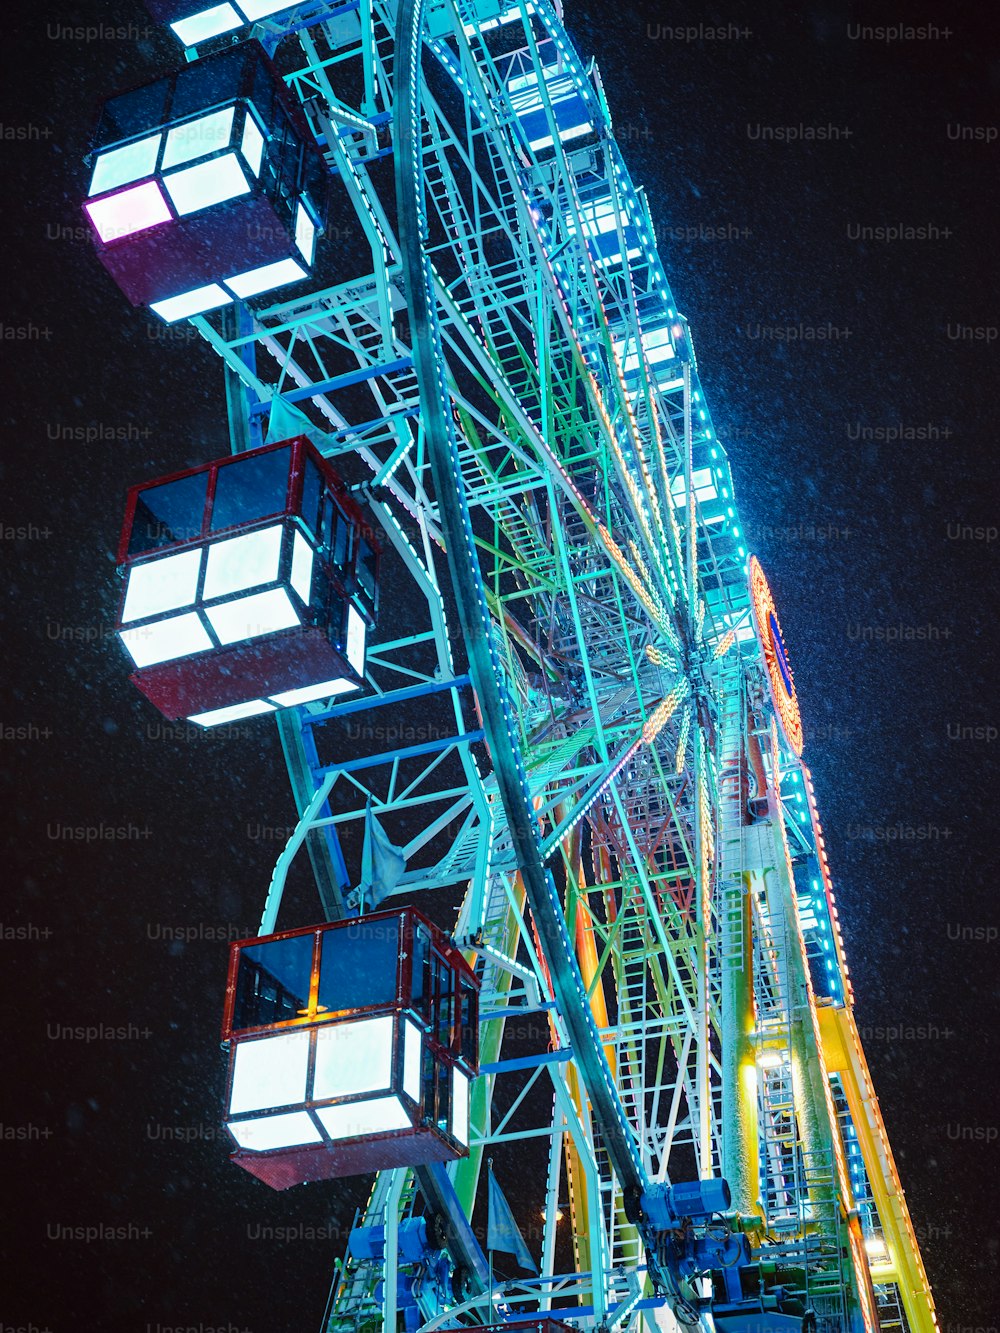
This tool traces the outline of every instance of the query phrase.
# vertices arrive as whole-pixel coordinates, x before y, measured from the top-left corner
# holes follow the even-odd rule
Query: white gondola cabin
[[[274,1188],[400,1166],[452,1160],[468,1155],[470,1083],[478,1071],[478,980],[453,942],[414,908],[404,908],[232,944],[223,1036],[229,1048],[226,1126],[238,1146],[232,1160]]]
[[[379,547],[342,481],[307,439],[296,437],[131,488],[118,557],[125,579],[115,629],[134,666],[133,682],[165,716],[212,726],[358,690],[363,686],[367,638],[377,619]]]
[[[317,239],[325,224],[328,172],[305,117],[258,41],[248,41],[190,63],[173,75],[109,99],[103,106],[91,159],[91,177],[85,211],[93,228],[99,257],[128,299],[171,322],[249,299],[312,275]]]

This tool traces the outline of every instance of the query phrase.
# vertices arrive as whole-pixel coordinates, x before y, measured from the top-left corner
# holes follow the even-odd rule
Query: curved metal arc
[[[515,738],[514,723],[489,629],[489,619],[459,464],[438,325],[433,311],[433,277],[423,243],[423,180],[419,84],[424,0],[399,0],[394,90],[395,179],[404,276],[413,329],[414,357],[430,460],[450,569],[470,661],[470,671],[481,708],[500,791],[532,912],[545,950],[554,988],[577,1062],[586,1081],[595,1118],[622,1188],[641,1194],[649,1185],[616,1088],[610,1077],[554,885],[539,857],[538,832],[530,812],[530,795]]]

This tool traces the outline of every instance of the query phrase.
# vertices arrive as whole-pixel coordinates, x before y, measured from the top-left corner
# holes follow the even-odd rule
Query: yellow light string
[[[716,647],[713,653],[713,659],[718,659],[725,655],[736,640],[736,630],[730,629]]]
[[[675,711],[687,692],[686,682],[682,682],[673,688],[648,717],[643,727],[642,740],[650,746]]]
[[[623,370],[610,333],[606,310],[600,295],[592,258],[589,248],[585,247],[591,271],[593,287],[616,374],[620,395],[629,425],[629,433],[639,464],[652,514],[662,542],[665,536],[656,488],[646,458],[641,435],[625,386]],[[596,378],[586,365],[582,350],[577,343],[584,371],[590,383],[596,406],[608,433],[609,442],[618,464],[620,473],[630,491],[640,524],[665,587],[672,586],[660,555],[660,544],[653,541],[645,515],[645,508],[633,483],[631,473],[619,448]]]
[[[678,664],[675,658],[658,647],[654,645],[647,645],[645,650],[648,660],[654,664],[668,670],[676,671],[678,668]]]
[[[691,712],[689,708],[683,718],[679,734],[675,765],[675,772],[678,776],[682,772],[686,756],[686,749],[689,736],[691,719]]]
[[[609,553],[622,574],[637,597],[667,638],[670,632],[665,627],[669,624],[665,608],[656,596],[645,588],[635,571],[629,564],[625,556],[604,525],[599,523],[598,530]]]

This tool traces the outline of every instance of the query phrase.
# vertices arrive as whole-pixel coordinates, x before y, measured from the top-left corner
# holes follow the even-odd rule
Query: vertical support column
[[[760,1178],[758,1131],[758,1077],[754,1039],[754,957],[752,875],[760,873],[760,838],[749,836],[747,805],[749,762],[744,681],[737,657],[730,667],[719,671],[721,755],[719,790],[720,881],[718,899],[720,916],[722,1113],[721,1136],[722,1173],[729,1185],[735,1211],[745,1217],[759,1210]]]
[[[574,940],[576,954],[584,984],[590,994],[590,1006],[599,1029],[606,1031],[611,1027],[603,979],[599,971],[599,959],[587,895],[587,881],[583,861],[582,825],[578,825],[570,833],[563,848],[566,877],[566,915]],[[608,1200],[607,1220],[612,1259],[619,1258],[623,1245],[631,1245],[638,1253],[640,1244],[637,1228],[626,1218],[620,1194]],[[623,1091],[615,1040],[605,1040],[603,1047],[611,1076],[619,1086],[619,1094]],[[572,816],[573,806],[568,803],[561,803],[553,808],[553,824],[558,825]],[[604,1216],[603,1204],[599,1198],[588,1202],[588,1208],[597,1210]],[[633,1126],[637,1139],[641,1139],[643,1124],[638,1120]],[[642,1105],[643,1089],[632,1091],[640,1099],[638,1105]],[[640,1021],[645,1015],[630,1014],[632,1022]],[[622,1016],[621,999],[619,995],[619,1021]]]
[[[398,1168],[392,1171],[392,1181],[386,1203],[384,1226],[383,1287],[382,1317],[384,1333],[395,1333],[398,1323],[397,1302],[399,1203],[408,1173],[405,1168]]]
[[[557,1107],[554,1096],[552,1119],[553,1130],[550,1143],[545,1204],[545,1215],[541,1263],[541,1273],[552,1274],[554,1269],[562,1157],[565,1138],[565,1118]],[[552,1292],[551,1285],[547,1285],[541,1294],[540,1311],[551,1310]]]
[[[832,1156],[831,1128],[827,1120],[820,1068],[811,1019],[805,967],[797,936],[792,898],[793,889],[786,871],[787,860],[782,831],[777,823],[779,812],[771,829],[776,842],[776,868],[766,871],[764,877],[769,914],[777,948],[781,954],[785,980],[788,1027],[796,1121],[804,1152],[808,1160],[816,1161],[823,1152]]]
[[[225,386],[232,453],[241,453],[260,446],[263,442],[259,415],[250,413],[246,385],[230,364],[224,362]],[[251,335],[253,331],[252,316],[241,301],[221,310],[221,330],[223,339],[228,342]],[[235,354],[256,376],[256,361],[254,344],[250,342],[235,350]]]
[[[790,862],[780,805],[774,792],[768,792],[774,816],[770,831],[775,841],[775,869],[764,873],[768,907],[784,968],[795,1118],[807,1169],[828,1163],[829,1196],[824,1198],[821,1184],[814,1179],[805,1182],[815,1218],[821,1227],[825,1216],[829,1237],[840,1245],[848,1242],[848,1232],[841,1209],[850,1207],[850,1200],[843,1197],[839,1175],[840,1136],[826,1079],[826,1068],[813,1013],[811,987],[799,931]],[[842,1291],[850,1333],[861,1333],[871,1327],[867,1311],[873,1304],[870,1281],[863,1255],[850,1254],[843,1266]]]
[[[581,1117],[575,1104],[580,1081],[574,1066],[550,1066],[557,1111],[568,1123],[570,1136],[575,1152],[573,1158],[583,1176],[585,1199],[597,1201],[595,1205],[588,1208],[587,1229],[587,1243],[595,1320],[600,1327],[607,1313],[608,1242],[603,1213],[600,1204],[600,1174],[593,1153],[593,1129],[587,1105],[583,1103]],[[576,1076],[577,1091],[573,1090],[570,1076]]]
[[[705,863],[702,827],[706,814],[704,807],[703,767],[705,760],[700,736],[694,752],[694,835],[695,851],[697,926],[697,1034],[696,1069],[698,1125],[697,1134],[699,1174],[702,1179],[710,1178],[713,1174],[711,1123],[710,1052],[709,1046],[710,1034],[708,989],[708,929],[711,917],[711,882],[710,869]],[[689,505],[693,505],[693,495],[689,492]]]
[[[721,946],[723,961],[721,996],[722,1087],[722,1174],[729,1184],[735,1211],[745,1216],[757,1211],[760,1188],[758,1136],[757,1077],[753,1039],[754,1021],[752,930],[752,903],[747,876],[743,876],[731,886],[727,884],[723,892],[739,896],[739,911],[731,902],[723,909]]]
[[[473,1143],[466,1158],[458,1160],[451,1169],[455,1192],[467,1217],[471,1217],[475,1204],[482,1165],[483,1146]],[[487,1139],[491,1130],[490,1120],[494,1075],[482,1074],[472,1082],[470,1094],[470,1128],[473,1139],[477,1135]],[[525,893],[522,877],[518,873],[511,888],[510,900],[504,910],[504,927],[498,936],[489,942],[500,948],[517,952],[517,939],[524,907]],[[489,1064],[499,1060],[505,1028],[505,1017],[499,1016],[479,1023],[480,1064]],[[494,967],[496,1003],[510,990],[513,979],[511,972]]]
[[[300,817],[313,798],[318,784],[313,774],[318,760],[311,730],[302,726],[296,709],[278,710],[276,722],[288,771],[296,808]],[[306,839],[306,846],[325,919],[329,921],[341,920],[345,915],[343,891],[349,887],[347,872],[337,839],[331,826],[321,830],[310,831]],[[327,804],[322,813],[331,813]]]

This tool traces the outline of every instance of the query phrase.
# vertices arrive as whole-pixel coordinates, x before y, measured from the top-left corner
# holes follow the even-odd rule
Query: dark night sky
[[[941,1327],[951,1333],[998,1324],[998,924],[993,853],[997,782],[997,497],[994,432],[999,313],[996,257],[998,36],[987,7],[784,5],[568,2],[568,25],[584,53],[597,52],[617,127],[636,180],[646,185],[669,277],[691,325],[716,426],[730,449],[744,527],[770,575],[793,659],[868,1056],[938,1304]],[[136,1333],[187,1324],[269,1332],[315,1329],[363,1182],[273,1194],[229,1165],[217,1125],[224,1073],[217,1041],[228,937],[253,932],[275,854],[294,815],[275,732],[265,723],[232,740],[171,736],[132,687],[110,631],[116,593],[112,554],[127,484],[227,452],[220,363],[200,342],[130,309],[92,255],[79,209],[89,128],[101,95],[153,76],[179,55],[135,0],[109,5],[61,3],[8,7],[9,54],[2,97],[3,253],[9,268],[0,315],[4,374],[1,533],[7,588],[0,759],[9,836],[0,950],[15,1051],[0,1093],[0,1163],[7,1183],[2,1326]],[[939,30],[927,41],[854,40],[855,25],[897,22],[902,12]],[[836,126],[837,141],[787,143],[761,137],[758,126]],[[755,336],[760,326],[832,326],[841,337],[782,343]],[[928,227],[927,239],[857,240],[859,227]],[[128,30],[90,42],[64,30],[95,20]],[[665,29],[700,24],[728,30],[715,40],[678,40]],[[124,1036],[86,1042],[64,1027],[124,1025]],[[72,1229],[97,1227],[105,1236],[88,1244]],[[64,828],[101,830],[82,843]]]

